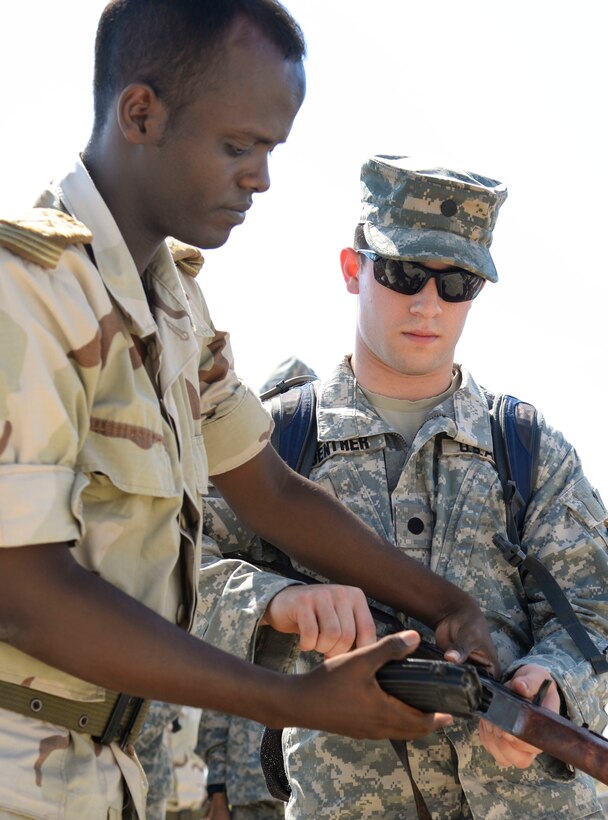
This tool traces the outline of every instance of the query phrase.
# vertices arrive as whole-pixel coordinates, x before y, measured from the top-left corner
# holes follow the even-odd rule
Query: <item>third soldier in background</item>
[[[202,710],[196,753],[207,763],[207,785],[209,820],[277,820],[284,817],[284,803],[270,796],[260,765],[260,744],[263,727],[258,722],[210,710]],[[315,372],[298,358],[292,355],[276,367],[260,389],[261,395],[283,381],[307,375],[315,379]],[[216,504],[212,489],[209,503]],[[222,543],[226,548],[226,539]]]
[[[474,299],[498,277],[489,249],[498,212],[507,195],[505,186],[481,175],[419,164],[407,157],[374,156],[362,165],[362,211],[353,246],[341,251],[341,268],[348,292],[359,298],[354,350],[317,389],[317,455],[310,477],[400,549],[475,596],[489,621],[506,682],[521,696],[533,698],[546,678],[551,681],[542,705],[600,732],[605,724],[606,675],[597,675],[566,633],[529,574],[522,578],[493,543],[493,535],[505,532],[505,502],[494,462],[488,396],[465,368],[455,363],[455,349]],[[433,818],[552,818],[602,817],[592,779],[482,721],[455,719],[451,726],[408,744],[412,773]],[[539,415],[540,448],[537,475],[525,522],[523,546],[553,573],[598,648],[605,648],[608,637],[606,508],[588,481],[573,447]],[[292,792],[285,817],[400,820],[418,816],[409,781],[388,742],[355,740],[317,731],[291,729],[283,731],[283,754]],[[234,550],[235,532],[225,509],[210,509],[206,524]],[[311,669],[321,661],[316,653],[302,653],[297,671]],[[420,623],[410,625],[429,635]]]

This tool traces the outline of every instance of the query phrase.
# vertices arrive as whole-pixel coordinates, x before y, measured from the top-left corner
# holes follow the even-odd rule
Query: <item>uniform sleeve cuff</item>
[[[70,468],[53,465],[12,465],[0,467],[0,547],[22,546],[31,544],[68,542],[80,538],[80,528],[73,509],[75,474]]]
[[[269,441],[273,425],[271,418],[255,394],[243,385],[243,395],[241,400],[227,415],[215,417],[203,423],[202,429],[209,462],[209,472],[211,476],[227,472],[245,463],[258,454]]]
[[[226,785],[223,783],[213,783],[211,784],[207,784],[207,788],[206,786],[208,796],[212,796],[213,794],[220,793],[226,793]]]

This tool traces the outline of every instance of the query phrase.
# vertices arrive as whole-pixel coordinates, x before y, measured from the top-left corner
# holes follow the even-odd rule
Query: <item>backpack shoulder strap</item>
[[[269,409],[273,418],[275,425],[271,438],[271,442],[279,454],[290,467],[307,478],[312,467],[317,443],[316,432],[316,384],[307,376],[308,381],[293,386],[285,392],[275,392],[279,386],[273,390]],[[283,383],[288,389],[290,380]]]
[[[539,445],[539,431],[536,407],[508,394],[486,394],[490,405],[490,415],[495,463],[503,489],[504,496],[507,507],[507,531],[512,541],[516,534],[521,539],[525,517],[530,499],[535,487],[538,467]]]

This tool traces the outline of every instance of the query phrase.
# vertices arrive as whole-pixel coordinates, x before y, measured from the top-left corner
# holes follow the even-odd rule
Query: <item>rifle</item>
[[[443,661],[443,651],[426,641],[422,641],[416,651],[405,660],[388,662],[375,675],[381,687],[388,693],[422,712],[445,712],[456,716],[483,718],[499,728],[608,785],[608,739],[540,705],[545,692],[543,686],[533,701],[523,698],[490,676],[483,668],[470,664],[456,664]],[[226,558],[237,558],[308,584],[323,583],[318,580],[296,570],[285,556],[273,561],[254,559],[245,552],[223,553]],[[404,629],[402,623],[394,616],[370,604],[374,619],[386,625],[394,632]],[[266,729],[266,756],[281,756],[280,731]],[[265,771],[271,794],[285,800],[290,799],[273,792]]]
[[[523,698],[495,680],[484,670],[471,664],[454,664],[442,660],[443,654],[437,647],[423,641],[412,656],[403,660],[387,662],[377,673],[378,684],[388,693],[420,711],[449,713],[458,716],[483,718],[512,735],[540,749],[567,764],[583,771],[608,786],[608,739],[539,705],[544,693],[543,686],[533,701]]]

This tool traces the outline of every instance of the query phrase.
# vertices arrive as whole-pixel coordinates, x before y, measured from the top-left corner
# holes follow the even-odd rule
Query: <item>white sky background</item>
[[[278,362],[295,353],[324,377],[353,343],[356,299],[345,292],[338,263],[339,250],[350,243],[359,212],[359,171],[362,160],[374,153],[419,154],[502,180],[510,192],[499,218],[492,250],[501,281],[486,288],[474,305],[457,355],[484,385],[533,402],[576,445],[591,481],[608,497],[606,426],[606,314],[608,265],[604,245],[608,192],[605,127],[607,64],[603,3],[502,0],[289,0],[286,4],[303,27],[308,43],[308,93],[287,145],[277,148],[271,161],[272,189],[256,199],[244,225],[236,228],[226,247],[207,253],[207,265],[199,277],[217,326],[231,331],[238,373],[256,389]],[[92,119],[91,81],[95,27],[104,2],[97,0],[31,0],[3,5],[0,15],[0,210],[24,208],[53,174],[62,171],[86,142]]]

